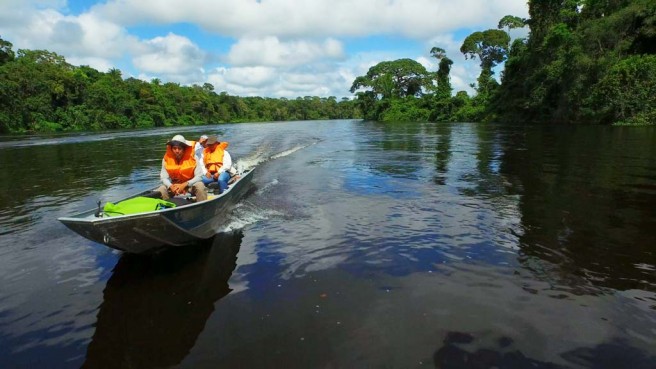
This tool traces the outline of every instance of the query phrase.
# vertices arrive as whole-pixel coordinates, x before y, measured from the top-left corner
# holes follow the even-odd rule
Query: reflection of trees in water
[[[151,257],[124,255],[116,266],[104,292],[104,299],[99,311],[94,335],[87,351],[87,359],[83,367],[88,368],[152,368],[169,367],[180,363],[187,355],[214,309],[214,303],[231,291],[228,281],[236,265],[236,258],[243,235],[240,231],[227,234],[219,234],[205,244],[170,250]]]
[[[638,289],[656,291],[656,258],[653,252],[653,231],[656,227],[656,199],[653,156],[645,146],[648,142],[639,132],[591,127],[577,129],[569,127],[530,127],[506,140],[501,172],[514,183],[515,192],[520,195],[519,210],[521,214],[522,229],[517,231],[521,249],[521,261],[535,274],[553,283],[575,288],[577,293],[598,293],[598,286],[616,289]]]
[[[0,176],[0,205],[9,211],[21,211],[23,202],[36,197],[65,196],[67,201],[73,195],[83,195],[91,190],[102,190],[115,183],[117,179],[130,176],[135,170],[158,165],[156,159],[163,155],[164,150],[162,137],[144,137],[136,136],[112,140],[92,141],[5,148],[0,150],[0,161],[9,175]],[[152,179],[158,178],[159,169],[153,169]],[[17,179],[28,182],[19,184],[21,188],[17,190]]]
[[[440,124],[435,126],[435,133],[437,137],[435,160],[436,160],[436,174],[434,178],[434,183],[440,185],[445,185],[448,171],[448,166],[452,156],[452,124]]]
[[[508,337],[500,337],[495,340],[494,344],[486,346],[476,342],[476,338],[472,334],[460,332],[449,332],[443,341],[443,345],[433,355],[433,361],[436,368],[443,369],[549,369],[571,368],[569,365],[559,365],[530,358],[514,347],[515,345],[512,339]],[[621,341],[606,343],[589,348],[585,347],[577,348],[559,355],[567,362],[582,368],[611,369],[623,368],[642,369],[650,369],[656,367],[656,357],[650,356],[638,349],[624,345]]]
[[[355,159],[359,161],[365,160],[364,166],[386,176],[401,176],[405,178],[413,177],[422,167],[422,159],[417,154],[426,150],[430,151],[434,150],[432,130],[435,125],[431,124],[388,123],[366,122],[363,127],[355,126],[356,129],[362,128],[358,139],[367,138],[357,149],[368,153],[356,156]],[[383,156],[371,155],[377,151],[385,152]],[[393,152],[395,156],[390,156],[388,152]]]
[[[456,141],[455,145],[460,146],[461,155],[465,157],[469,154],[473,156],[471,166],[465,165],[459,169],[458,177],[453,179],[458,181],[458,192],[464,196],[477,198],[492,202],[495,206],[514,207],[515,200],[507,198],[509,182],[500,169],[502,159],[504,136],[507,134],[504,127],[486,124],[465,124],[459,126],[457,131],[452,137]]]

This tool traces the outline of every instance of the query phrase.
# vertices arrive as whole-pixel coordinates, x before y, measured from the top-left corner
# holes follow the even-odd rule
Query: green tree
[[[526,24],[526,20],[522,18],[515,16],[510,15],[506,15],[499,21],[498,25],[498,29],[503,29],[504,27],[507,28],[507,33],[510,34],[510,29],[520,28],[524,27]]]
[[[477,91],[484,96],[488,94],[495,83],[494,79],[492,78],[493,74],[492,68],[506,59],[509,46],[510,38],[508,34],[504,31],[495,29],[491,29],[481,32],[475,32],[467,37],[464,41],[460,49],[467,59],[475,59],[477,56],[480,60],[481,72],[477,81],[478,85]]]
[[[599,121],[608,123],[652,125],[656,124],[656,55],[636,55],[623,60],[612,67],[595,87],[592,94],[595,105],[603,107],[597,111]]]
[[[430,52],[432,56],[439,60],[439,66],[436,75],[437,86],[436,93],[437,100],[441,100],[450,98],[452,93],[452,87],[450,81],[450,73],[453,62],[451,59],[446,56],[446,52],[444,49],[437,47],[433,47]]]
[[[350,88],[351,94],[360,89],[371,89],[376,95],[380,95],[382,99],[397,97],[420,96],[427,80],[428,74],[427,70],[419,63],[411,59],[401,59],[393,61],[387,61],[381,62],[370,68],[365,76],[357,77]]]
[[[14,60],[15,56],[15,54],[12,49],[13,45],[11,42],[5,40],[0,37],[0,66],[6,63]]]

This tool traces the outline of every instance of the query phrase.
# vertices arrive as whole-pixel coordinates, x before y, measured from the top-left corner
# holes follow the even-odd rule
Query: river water
[[[0,368],[613,368],[656,368],[656,128],[642,128],[405,123],[393,124],[345,120],[335,121],[235,124],[92,134],[6,137],[0,141]],[[97,200],[112,201],[156,185],[165,142],[178,132],[190,139],[213,133],[230,142],[230,153],[241,168],[257,166],[252,193],[242,200],[215,238],[193,246],[145,257],[123,254],[82,238],[59,223],[55,218],[95,207]]]

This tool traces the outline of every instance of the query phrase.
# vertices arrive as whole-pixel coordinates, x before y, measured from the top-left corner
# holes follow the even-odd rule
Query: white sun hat
[[[184,138],[184,136],[180,135],[175,135],[168,143],[167,141],[167,145],[171,145],[176,143],[180,143],[186,146],[191,146],[191,143]]]

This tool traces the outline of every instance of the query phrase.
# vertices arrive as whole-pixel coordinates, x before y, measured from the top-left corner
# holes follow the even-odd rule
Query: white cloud
[[[89,66],[99,71],[105,72],[116,67],[112,62],[108,60],[103,58],[93,57],[67,57],[66,60],[69,63],[73,65],[80,66],[84,65]]]
[[[274,83],[277,78],[276,70],[274,68],[259,66],[257,67],[245,67],[231,68],[226,70],[225,78],[228,83],[238,84],[250,87],[254,87],[261,88],[268,84]]]
[[[241,39],[231,47],[226,60],[229,64],[240,66],[252,66],[256,65],[286,67],[291,67],[328,59],[339,59],[343,58],[344,54],[342,46],[340,42],[334,39],[328,39],[321,43],[316,43],[303,40],[298,40],[286,42],[282,42],[276,37],[271,36],[262,38],[247,38]]]
[[[254,37],[264,37],[268,36],[289,37],[363,36],[371,34],[398,34],[409,37],[423,38],[457,28],[477,27],[498,22],[501,17],[508,14],[523,16],[527,14],[526,3],[522,1],[492,0],[461,0],[456,3],[451,0],[314,0],[310,1],[284,0],[249,1],[239,0],[114,0],[97,6],[92,10],[119,24],[134,25],[145,21],[164,24],[182,22],[194,23],[208,31],[238,37],[246,35]]]
[[[135,37],[126,33],[125,29],[115,24],[103,20],[89,14],[83,14],[79,16],[67,16],[53,9],[31,10],[30,12],[19,10],[14,21],[0,24],[0,35],[14,44],[16,49],[42,49],[53,51],[66,57],[67,62],[78,65],[88,65],[102,71],[107,71],[107,67],[115,64],[114,60],[119,58],[132,48],[136,41]],[[6,11],[4,7],[0,7],[0,12]]]
[[[170,33],[164,37],[158,37],[142,42],[142,52],[133,59],[135,66],[144,72],[149,73],[171,75],[180,75],[199,72],[204,64],[206,54],[187,38]]]
[[[301,72],[270,67],[238,67],[236,68],[218,68],[208,76],[208,80],[215,88],[217,92],[228,91],[232,94],[247,96],[270,96],[292,98],[303,96],[345,96],[350,93],[343,87],[348,82],[342,77],[335,77],[334,71],[328,71],[321,73]]]

